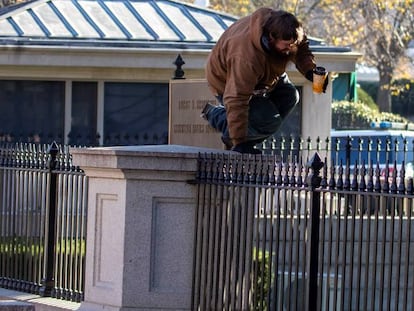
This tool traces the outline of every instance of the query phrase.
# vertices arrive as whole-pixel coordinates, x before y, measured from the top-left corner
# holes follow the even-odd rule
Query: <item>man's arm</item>
[[[304,36],[304,39],[298,44],[297,49],[296,55],[294,61],[295,65],[299,72],[307,78],[309,79],[309,72],[313,72],[311,71],[316,67],[316,63],[314,59],[314,56],[312,52],[309,47],[309,42],[306,36]]]
[[[297,68],[309,81],[313,82],[313,76],[315,68],[317,67],[314,58],[314,56],[309,47],[309,42],[306,36],[304,36],[304,40],[298,44],[298,48],[295,59],[295,64]],[[328,73],[324,77],[324,82],[322,92],[325,93],[329,81],[328,77]]]

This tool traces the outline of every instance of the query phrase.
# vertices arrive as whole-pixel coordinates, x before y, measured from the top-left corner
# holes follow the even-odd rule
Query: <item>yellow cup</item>
[[[323,92],[323,89],[326,78],[327,73],[324,67],[316,67],[313,72],[313,90],[314,92],[319,94]]]

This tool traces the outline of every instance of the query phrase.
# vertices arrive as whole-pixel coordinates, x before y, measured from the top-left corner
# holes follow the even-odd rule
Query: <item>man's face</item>
[[[288,55],[292,52],[296,50],[297,44],[297,42],[293,39],[289,40],[275,39],[270,35],[270,39],[269,41],[270,45],[274,51],[278,54],[284,55]]]

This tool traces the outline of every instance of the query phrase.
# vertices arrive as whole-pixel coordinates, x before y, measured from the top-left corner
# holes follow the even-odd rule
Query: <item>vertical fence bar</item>
[[[238,282],[235,295],[236,299],[235,304],[235,310],[242,310],[242,305],[245,304],[245,299],[246,293],[243,288],[244,283],[245,271],[245,258],[246,252],[250,252],[252,250],[246,249],[246,223],[248,195],[249,187],[240,188],[240,199],[237,208],[237,226],[236,232],[240,232],[238,236],[236,235],[238,241],[237,244],[237,251],[236,278]],[[245,177],[250,177],[252,176],[251,172],[254,170],[248,169],[249,173]],[[250,183],[251,179],[247,182]]]
[[[3,286],[6,267],[6,260],[7,252],[6,250],[7,234],[8,236],[6,224],[9,217],[7,209],[4,203],[7,192],[4,191],[6,183],[4,182],[5,174],[5,170],[2,166],[3,162],[4,151],[2,144],[0,144],[0,286]]]
[[[45,253],[46,251],[44,246],[46,238],[46,231],[48,203],[48,189],[49,177],[48,173],[43,170],[39,174],[39,180],[38,185],[41,190],[40,211],[40,222],[38,230],[39,238],[38,244],[39,246],[39,252],[37,257],[39,262],[37,268],[38,266],[37,276],[38,284],[38,288],[37,290],[40,294],[41,281],[44,275],[45,259]],[[46,155],[46,151],[41,147],[39,154],[39,158],[41,162],[42,167],[47,166],[47,160],[45,159]]]
[[[8,199],[7,205],[8,204],[9,217],[8,226],[8,240],[7,244],[8,254],[8,266],[6,287],[13,288],[14,268],[15,264],[15,260],[14,256],[15,252],[14,247],[14,242],[13,238],[14,234],[14,224],[17,217],[15,209],[15,202],[16,180],[16,175],[14,170],[8,169],[8,182],[9,186]]]
[[[280,277],[278,272],[281,270],[279,266],[280,243],[279,242],[281,233],[280,229],[281,225],[281,210],[279,205],[278,207],[279,197],[279,191],[276,187],[272,187],[272,201],[271,214],[273,226],[272,230],[272,234],[274,237],[274,247],[272,243],[272,252],[276,253],[272,260],[272,264],[275,268],[271,271],[275,274],[274,275],[272,286],[274,288],[275,294],[273,298],[272,306],[271,310],[277,310],[281,309],[282,296],[283,296],[282,290],[278,290],[279,283],[283,283],[283,275]],[[280,174],[277,174],[280,170],[281,165],[280,160],[277,164],[275,160],[275,163],[271,167],[271,184],[277,185],[281,183]]]
[[[406,242],[405,251],[406,261],[405,266],[404,283],[406,287],[404,292],[403,299],[404,308],[407,309],[409,303],[413,309],[414,300],[413,297],[414,289],[414,285],[409,283],[410,267],[410,259],[408,255],[412,251],[411,244],[412,243],[411,228],[412,213],[413,205],[413,198],[407,198],[407,221],[406,219],[407,225],[407,232],[406,236],[408,237]],[[413,195],[413,178],[410,178],[407,183],[406,193]],[[409,298],[408,288],[411,288],[411,294]]]
[[[309,311],[317,311],[318,294],[318,271],[319,239],[320,207],[320,192],[315,190],[320,186],[322,178],[319,176],[320,170],[323,166],[323,163],[316,152],[308,164],[312,171],[308,178],[310,187],[312,191],[311,216],[309,243],[310,254],[308,271],[309,273],[307,281],[308,289],[308,298],[307,302]]]
[[[78,195],[75,176],[76,175],[70,174],[70,178],[72,181],[72,188],[71,190],[73,195],[71,196],[69,192],[67,196],[71,197],[70,221],[70,237],[69,242],[70,248],[68,267],[68,275],[69,281],[67,284],[67,299],[71,301],[74,297],[74,270],[75,264],[74,259],[76,255],[76,244],[77,242],[75,234],[77,225],[76,220],[76,199]]]
[[[22,171],[17,171],[16,169],[17,175],[16,189],[15,196],[16,216],[14,225],[15,225],[14,233],[16,234],[17,238],[15,238],[14,246],[15,262],[13,277],[13,288],[21,291],[21,280],[23,280],[22,273],[22,233],[23,213],[23,209],[21,200],[22,196]]]
[[[49,184],[48,202],[46,216],[46,228],[47,232],[45,240],[45,250],[44,265],[42,283],[40,289],[40,296],[50,296],[53,288],[54,288],[54,267],[55,235],[56,209],[56,194],[57,176],[54,172],[57,163],[56,158],[59,150],[55,141],[50,146],[48,151],[50,156],[48,166],[50,179]]]
[[[195,222],[194,245],[193,260],[193,269],[191,301],[192,301],[192,310],[198,310],[199,300],[200,272],[201,268],[199,264],[198,265],[201,255],[201,247],[200,238],[202,231],[200,220],[201,218],[201,212],[203,199],[202,195],[204,187],[202,178],[203,174],[202,167],[203,162],[202,161],[200,153],[197,163],[198,163],[198,167],[196,179],[194,183],[198,183],[197,196],[197,203],[194,220]]]
[[[220,250],[221,238],[220,234],[221,214],[222,190],[222,184],[219,183],[223,176],[222,173],[223,168],[222,167],[223,164],[218,157],[217,162],[215,166],[213,177],[213,182],[215,182],[215,188],[214,199],[215,197],[214,206],[214,234],[213,232],[215,242],[214,245],[213,255],[212,274],[212,293],[211,295],[212,299],[211,308],[213,309],[217,308],[218,295],[219,275],[217,272],[218,270],[220,257]]]
[[[209,183],[210,184],[208,196],[207,195],[208,201],[207,203],[208,209],[206,212],[208,218],[206,226],[206,237],[208,238],[207,242],[205,260],[206,258],[206,290],[205,295],[207,299],[206,307],[211,308],[213,292],[213,269],[214,271],[213,262],[213,251],[215,243],[215,238],[213,234],[215,225],[215,204],[216,184],[214,180],[215,156],[211,154],[211,162],[209,170],[207,174]]]

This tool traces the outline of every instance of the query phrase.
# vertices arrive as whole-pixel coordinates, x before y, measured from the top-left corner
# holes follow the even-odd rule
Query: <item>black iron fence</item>
[[[413,183],[408,164],[412,161],[413,148],[408,140],[380,142],[347,137],[339,140],[304,140],[289,137],[269,140],[262,146],[267,154],[255,157],[223,154],[201,156],[197,182],[200,186],[198,199],[193,308],[201,310],[304,310],[404,310],[413,308],[413,259],[409,255],[413,247],[412,215],[413,211]],[[0,286],[13,289],[76,301],[83,300],[84,263],[86,246],[87,186],[85,174],[72,164],[68,146],[1,143],[0,150]]]
[[[122,132],[110,133],[105,134],[103,137],[98,133],[89,133],[85,132],[72,132],[68,134],[67,139],[68,144],[72,146],[115,146],[146,145],[168,144],[168,132],[151,132],[129,133]],[[47,144],[54,142],[61,144],[65,144],[65,136],[58,133],[0,133],[0,143],[24,143]]]
[[[317,152],[306,162],[301,160],[304,156],[293,160],[278,153],[272,156],[200,155],[198,176],[196,182],[199,186],[192,308],[196,310],[407,310],[413,309],[414,281],[414,257],[410,255],[414,249],[413,201],[414,197],[413,180],[404,176],[404,166],[390,173],[387,166],[384,177],[378,168],[379,164],[356,163],[354,168],[321,160]]]
[[[87,186],[85,174],[78,168],[73,166],[69,148],[52,143],[50,146],[37,144],[1,144],[0,149],[0,286],[6,288],[74,301],[83,300],[84,280],[84,266],[86,246]]]

